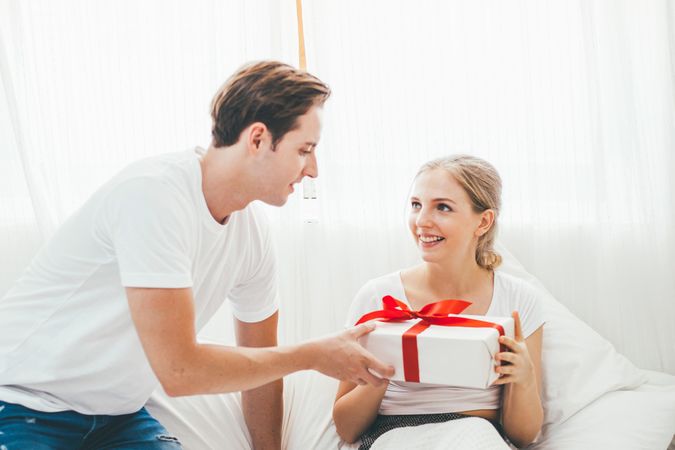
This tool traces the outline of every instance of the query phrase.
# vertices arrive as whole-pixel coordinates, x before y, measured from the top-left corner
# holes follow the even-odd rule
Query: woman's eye
[[[417,209],[421,208],[421,204],[418,202],[414,201],[410,203],[412,204],[411,205],[412,209]]]
[[[441,203],[442,204],[438,204],[437,209],[439,209],[441,211],[448,212],[452,211],[452,207],[451,209],[447,204]]]

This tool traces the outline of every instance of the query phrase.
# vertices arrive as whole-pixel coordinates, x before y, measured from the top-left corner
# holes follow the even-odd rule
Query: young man
[[[207,151],[199,149],[151,158],[132,164],[99,189],[55,234],[0,303],[0,448],[134,448],[180,448],[176,440],[142,407],[158,383],[172,396],[241,391],[245,418],[256,448],[280,448],[282,411],[282,377],[294,371],[312,369],[341,380],[379,385],[382,381],[369,372],[369,368],[388,378],[394,371],[361,348],[356,339],[373,328],[364,325],[333,336],[287,347],[277,347],[277,286],[275,260],[267,224],[251,202],[258,200],[280,207],[302,178],[318,176],[315,150],[320,137],[322,108],[331,91],[314,76],[277,62],[262,62],[241,68],[217,93],[212,103],[212,143]],[[235,316],[237,347],[198,344],[195,335],[227,297]]]

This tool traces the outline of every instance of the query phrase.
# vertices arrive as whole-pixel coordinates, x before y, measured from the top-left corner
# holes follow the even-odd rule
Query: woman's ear
[[[482,236],[488,232],[491,228],[494,222],[495,216],[495,212],[491,209],[487,209],[481,213],[479,225],[475,232],[475,236],[478,237]]]

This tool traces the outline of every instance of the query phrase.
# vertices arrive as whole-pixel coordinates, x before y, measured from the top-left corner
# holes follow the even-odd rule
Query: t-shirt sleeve
[[[542,295],[536,288],[521,281],[520,293],[516,310],[518,311],[521,322],[523,337],[527,338],[545,323],[545,319],[543,309],[543,300]]]
[[[236,318],[244,322],[259,322],[269,317],[277,311],[279,306],[277,262],[276,254],[269,226],[263,216],[255,216],[250,229],[253,234],[249,239],[251,243],[249,258],[247,266],[248,275],[231,290],[228,296],[233,314]]]
[[[113,251],[118,263],[122,285],[126,287],[171,288],[183,288],[192,286],[192,262],[190,256],[191,221],[190,208],[186,204],[186,200],[159,181],[148,179],[134,179],[123,182],[109,194],[103,210],[98,217],[107,229]]]
[[[370,281],[360,288],[353,299],[348,312],[346,320],[344,324],[345,328],[349,328],[355,325],[358,320],[365,314],[372,311],[382,309],[381,300],[377,298],[377,295],[374,282]]]

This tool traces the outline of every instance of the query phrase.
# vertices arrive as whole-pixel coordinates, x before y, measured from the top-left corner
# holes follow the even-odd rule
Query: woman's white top
[[[385,415],[441,413],[500,408],[501,386],[495,386],[485,389],[478,389],[411,382],[391,381],[379,408],[379,414]],[[518,311],[521,321],[523,335],[525,339],[545,323],[539,293],[536,288],[524,281],[495,270],[493,295],[491,303],[485,316],[495,316],[510,317],[513,311]],[[346,326],[353,326],[362,315],[372,311],[382,309],[382,298],[388,294],[411,306],[406,296],[399,271],[369,281],[357,293],[350,308]]]

